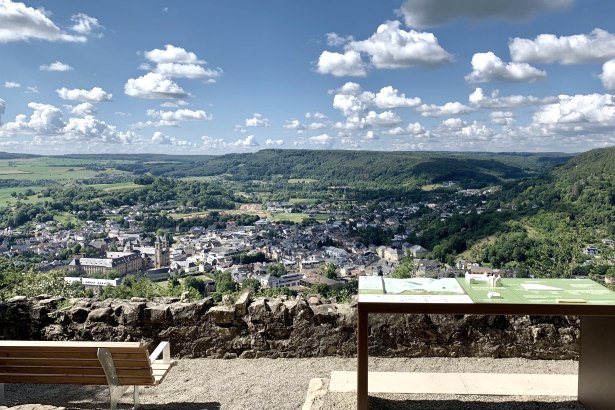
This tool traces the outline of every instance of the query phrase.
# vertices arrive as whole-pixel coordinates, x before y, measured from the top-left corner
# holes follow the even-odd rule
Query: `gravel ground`
[[[143,410],[181,409],[185,410],[302,409],[309,383],[312,378],[329,378],[332,370],[356,370],[356,359],[334,358],[315,358],[311,359],[265,359],[243,360],[181,359],[159,386],[141,389],[141,401]],[[583,410],[582,406],[570,398],[534,397],[428,395],[382,395],[370,396],[370,409],[451,410],[469,409],[474,410],[508,409],[513,410]],[[577,362],[511,359],[455,358],[426,358],[408,359],[370,358],[369,371],[467,372],[577,374]],[[27,403],[37,403],[79,410],[108,409],[108,393],[105,386],[26,385],[6,385],[6,394],[9,407]],[[320,404],[320,410],[350,410],[356,408],[355,395],[351,393],[332,393],[328,392]],[[119,409],[131,409],[132,389],[124,395]]]

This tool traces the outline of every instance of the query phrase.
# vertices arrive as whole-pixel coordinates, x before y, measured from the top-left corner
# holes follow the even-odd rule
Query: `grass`
[[[318,221],[321,222],[328,220],[331,216],[322,214],[315,214],[311,216],[307,214],[303,213],[274,213],[270,215],[274,222],[283,221],[288,221],[298,223],[300,223],[309,218],[313,218]]]
[[[76,226],[80,226],[83,222],[72,214],[67,212],[64,212],[54,216],[54,220],[59,223],[63,225],[68,225],[66,224],[71,223]]]
[[[421,190],[428,192],[433,191],[435,190],[443,187],[443,185],[439,184],[430,184],[426,185],[421,186]]]
[[[316,203],[320,201],[319,199],[313,198],[291,198],[289,201],[289,202],[294,204],[309,203]]]
[[[18,200],[10,195],[14,192],[20,194],[25,193],[28,189],[32,189],[36,193],[40,192],[42,190],[39,188],[18,187],[14,188],[0,188],[0,207],[6,206],[10,204],[15,204]],[[32,203],[42,202],[46,198],[38,198],[36,194],[34,195],[30,196],[25,200],[20,200],[21,202]]]
[[[106,161],[99,161],[64,158],[41,157],[39,158],[16,159],[10,160],[0,160],[0,179],[23,180],[52,180],[62,183],[68,183],[76,180],[80,180],[92,178],[104,171],[99,171],[84,169],[85,166],[90,165],[105,166]],[[122,174],[125,172],[109,169],[103,172],[110,174]]]
[[[220,179],[216,176],[190,176],[192,177],[189,177],[179,178],[184,181],[206,182],[211,182]]]
[[[131,190],[143,188],[143,185],[139,185],[132,182],[124,182],[126,183],[106,184],[94,184],[89,186],[108,192],[123,190],[131,189]]]

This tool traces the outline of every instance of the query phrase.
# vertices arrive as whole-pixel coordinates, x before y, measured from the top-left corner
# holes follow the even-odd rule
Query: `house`
[[[598,254],[599,252],[598,248],[595,247],[591,245],[584,247],[583,252],[584,254],[594,256]]]
[[[282,275],[278,277],[270,274],[266,275],[260,279],[261,287],[266,288],[294,287],[299,286],[302,279],[303,275],[299,273],[287,273],[289,274]]]
[[[427,249],[419,245],[413,245],[409,250],[411,254],[414,258],[421,258],[427,255],[427,254],[431,252]]]

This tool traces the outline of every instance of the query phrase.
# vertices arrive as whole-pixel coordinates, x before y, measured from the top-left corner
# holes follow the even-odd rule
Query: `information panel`
[[[603,286],[589,279],[540,279],[504,278],[480,275],[468,275],[462,278],[445,278],[441,279],[421,278],[398,279],[375,276],[364,276],[359,278],[359,302],[422,303],[466,303],[489,304],[582,304],[615,305],[615,293]]]

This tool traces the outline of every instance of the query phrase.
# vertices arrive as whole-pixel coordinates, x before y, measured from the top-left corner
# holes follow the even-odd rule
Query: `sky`
[[[252,152],[266,148],[404,151],[579,152],[615,144],[615,2],[600,0],[274,0],[92,1],[58,0],[53,2],[0,0],[0,151],[42,154],[95,153],[225,154],[231,152]]]

